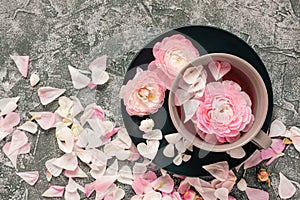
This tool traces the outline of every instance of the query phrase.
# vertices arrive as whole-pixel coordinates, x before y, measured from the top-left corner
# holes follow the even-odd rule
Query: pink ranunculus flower
[[[193,45],[191,41],[186,38],[183,35],[177,34],[170,37],[165,37],[162,41],[155,44],[153,48],[153,54],[155,59],[148,67],[149,70],[153,71],[157,70],[161,72],[166,76],[161,76],[167,84],[166,85],[169,90],[171,86],[170,85],[175,78],[179,71],[190,62],[199,57],[199,53],[197,49]]]
[[[120,92],[120,96],[124,101],[126,107],[127,113],[131,116],[135,115],[138,116],[143,116],[151,114],[156,112],[163,104],[165,96],[165,91],[166,89],[164,84],[158,77],[157,73],[147,70],[143,72],[141,68],[137,68],[137,72],[134,78],[128,81],[126,85],[123,85]]]
[[[241,132],[245,132],[249,130],[253,123],[254,119],[251,108],[252,103],[250,97],[243,91],[241,91],[241,87],[236,83],[232,81],[227,80],[222,82],[212,82],[207,85],[203,96],[197,99],[200,103],[195,115],[192,119],[198,130],[198,134],[206,141],[211,143],[213,142],[218,144],[227,142],[231,143],[239,138],[241,134]]]

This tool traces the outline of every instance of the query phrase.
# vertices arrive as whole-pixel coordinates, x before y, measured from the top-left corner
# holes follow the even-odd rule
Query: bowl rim
[[[177,131],[187,140],[195,146],[199,148],[207,151],[220,152],[225,152],[236,148],[241,147],[249,142],[260,132],[263,125],[268,112],[268,93],[264,82],[262,78],[255,68],[249,63],[243,59],[237,56],[231,54],[225,53],[210,53],[199,57],[193,61],[189,63],[184,67],[183,67],[174,80],[169,94],[168,105],[171,119]],[[260,104],[257,109],[260,108],[259,115],[261,120],[255,120],[250,130],[243,134],[242,137],[231,143],[219,144],[212,144],[204,141],[197,137],[196,136],[197,133],[192,133],[186,129],[183,123],[180,119],[176,106],[173,104],[174,100],[175,93],[174,92],[176,89],[179,81],[186,69],[195,66],[205,63],[207,63],[214,60],[227,61],[229,62],[233,60],[242,64],[242,66],[247,66],[243,70],[250,72],[255,78],[256,83],[252,85],[260,91],[255,91],[254,90],[255,94],[260,93],[261,97],[255,97],[260,99]],[[249,74],[242,72],[249,78]],[[255,87],[258,83],[260,87]],[[252,84],[255,81],[251,81]]]

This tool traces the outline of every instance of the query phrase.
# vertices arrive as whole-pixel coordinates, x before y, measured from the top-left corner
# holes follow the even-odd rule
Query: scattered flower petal
[[[244,169],[247,169],[257,165],[264,160],[261,157],[261,151],[257,150],[244,162]]]
[[[63,197],[64,191],[65,191],[65,187],[63,186],[59,186],[53,185],[55,186],[51,186],[41,195],[44,197]]]
[[[169,134],[164,136],[168,143],[171,144],[175,144],[179,142],[179,140],[183,137],[178,133],[171,133],[173,134]]]
[[[214,194],[217,198],[217,199],[224,200],[228,200],[228,197],[229,193],[228,189],[224,188],[220,188],[216,189],[216,190]]]
[[[145,139],[150,140],[161,140],[163,137],[162,133],[160,129],[156,129],[154,130],[153,130],[142,135],[144,136],[141,136]]]
[[[55,114],[51,112],[30,112],[28,113],[32,116],[32,120],[34,120],[39,124],[42,129],[47,130],[53,127],[54,127],[55,121]]]
[[[20,97],[15,97],[13,98],[6,98],[0,99],[0,116],[2,116],[14,111],[18,106],[17,103]]]
[[[200,102],[192,99],[193,100],[190,100],[184,103],[183,106],[185,116],[184,119],[184,123],[185,123],[191,119],[194,115],[196,112]]]
[[[90,78],[80,72],[81,71],[69,65],[68,67],[71,77],[73,85],[75,89],[81,89],[89,85],[90,81]]]
[[[53,164],[56,160],[58,158],[54,158],[52,159],[51,159],[47,161],[46,162],[45,164],[48,171],[47,172],[52,175],[52,176],[57,177],[61,174],[62,170],[62,168],[57,166]]]
[[[65,92],[65,89],[60,89],[52,87],[40,87],[38,90],[38,95],[42,104],[42,105],[46,105],[52,102],[53,101]]]
[[[263,190],[247,187],[247,189],[245,191],[247,195],[249,200],[259,200],[257,199],[265,200],[269,200],[269,196],[268,192],[263,191]]]
[[[245,191],[247,188],[247,183],[244,178],[240,178],[242,179],[237,183],[237,188],[241,191]]]
[[[59,158],[55,159],[53,163],[53,165],[54,165],[60,168],[68,170],[73,171],[78,167],[78,163],[76,155],[73,153],[67,153],[65,154]]]
[[[146,119],[141,121],[139,128],[140,130],[146,133],[152,131],[154,127],[154,123],[153,119],[148,118]]]
[[[175,153],[174,144],[169,144],[166,146],[165,147],[163,151],[163,154],[167,157],[171,158],[175,156]]]
[[[28,172],[21,172],[15,173],[19,176],[26,182],[31,185],[34,185],[37,181],[39,177],[39,172],[37,171],[30,171]]]
[[[286,199],[290,198],[294,195],[296,191],[296,187],[292,184],[292,182],[280,172],[279,175],[280,175],[280,179],[278,191],[279,195],[282,199]]]
[[[155,140],[152,141],[148,140],[147,139],[146,143],[139,143],[137,146],[138,152],[143,156],[146,158],[150,159],[150,160],[154,159],[157,153],[159,146],[160,142]]]
[[[13,128],[20,123],[20,115],[16,113],[12,112],[10,112],[4,117],[0,116],[0,141],[13,131]]]
[[[230,157],[238,159],[243,158],[246,154],[246,153],[242,147],[237,147],[237,148],[227,151],[226,153],[230,155]]]
[[[88,177],[86,173],[78,166],[74,171],[68,170],[66,170],[64,171],[64,175],[69,178],[86,178]]]
[[[207,171],[213,176],[219,180],[222,181],[226,180],[228,176],[229,170],[229,166],[227,161],[223,161],[219,162],[208,165],[203,166],[203,168]]]
[[[37,132],[38,128],[37,124],[33,122],[29,121],[26,122],[17,128],[17,129],[29,132],[34,134],[35,133]]]
[[[20,73],[21,73],[23,77],[27,77],[29,65],[29,56],[14,56],[10,55],[11,58],[15,63]]]
[[[39,83],[40,79],[38,75],[34,73],[30,76],[30,85],[33,87],[37,85]]]
[[[174,182],[172,178],[168,174],[164,176],[161,176],[157,179],[152,182],[151,181],[151,186],[152,186],[154,190],[156,190],[166,193],[171,193],[174,187]]]
[[[286,126],[279,120],[278,119],[274,120],[271,124],[269,133],[269,137],[273,137],[284,136],[286,132]]]

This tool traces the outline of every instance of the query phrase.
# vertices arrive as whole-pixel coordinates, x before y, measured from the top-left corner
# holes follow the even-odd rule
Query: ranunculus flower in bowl
[[[199,57],[199,53],[190,40],[189,40],[182,35],[177,34],[170,37],[165,37],[162,41],[155,44],[153,48],[153,53],[155,60],[151,63],[149,65],[148,69],[152,71],[160,71],[162,75],[161,77],[166,84],[167,88],[170,89],[172,81],[173,81],[181,69],[189,63],[198,57]]]
[[[202,138],[208,136],[205,134],[212,134],[207,138],[213,139],[210,137],[216,137],[217,143],[233,142],[239,138],[242,132],[246,132],[251,126],[253,122],[254,118],[251,108],[251,101],[248,95],[243,91],[241,89],[240,85],[230,80],[227,80],[222,82],[212,82],[207,85],[204,94],[201,98],[195,99],[199,101],[199,106],[192,120],[195,124],[198,130],[198,133]]]
[[[158,110],[163,104],[165,96],[165,91],[166,89],[164,83],[158,78],[157,74],[153,72],[148,70],[144,71],[140,68],[137,68],[137,71],[135,77],[127,82],[127,84],[122,86],[120,92],[120,97],[124,100],[124,104],[126,108],[127,113],[131,116],[140,116],[140,117],[154,113],[158,111]]]

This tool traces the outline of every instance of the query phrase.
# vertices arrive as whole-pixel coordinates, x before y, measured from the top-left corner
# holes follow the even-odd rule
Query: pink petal
[[[38,95],[42,104],[42,105],[46,105],[52,102],[53,101],[65,92],[65,89],[60,89],[52,87],[40,87],[38,90]]]
[[[17,129],[29,132],[34,134],[35,133],[37,132],[38,128],[37,124],[33,122],[29,121],[26,122],[17,128]]]
[[[242,179],[237,183],[237,188],[241,191],[245,191],[247,188],[247,183],[244,178],[240,178]]]
[[[17,167],[17,158],[18,154],[25,154],[30,152],[30,145],[31,144],[27,143],[26,144],[15,151],[11,153],[8,153],[10,149],[11,143],[12,142],[10,142],[6,143],[3,147],[3,151],[5,154],[10,160],[15,168]]]
[[[153,189],[152,188],[150,184],[150,182],[140,177],[135,177],[135,178],[132,184],[132,188],[136,194],[141,195],[143,195],[145,192],[145,190]]]
[[[190,185],[188,181],[188,179],[183,179],[185,180],[181,181],[179,186],[177,190],[180,194],[184,194],[186,192],[190,189]]]
[[[34,185],[37,181],[39,177],[39,172],[37,171],[30,171],[28,172],[23,172],[15,173],[19,176],[26,182],[31,185]]]
[[[90,81],[90,78],[89,78],[85,75],[80,72],[81,71],[69,65],[68,67],[71,77],[73,85],[75,89],[81,89],[89,85]]]
[[[96,88],[97,86],[97,84],[95,84],[92,82],[91,81],[88,85],[88,88],[92,90]]]
[[[8,114],[9,112],[13,112],[17,107],[18,106],[17,103],[20,97],[15,97],[13,98],[6,98],[0,99],[0,116]]]
[[[187,69],[185,71],[183,75],[183,79],[186,83],[191,84],[193,84],[197,79],[200,75],[203,69],[203,67],[204,66],[200,65],[196,67],[190,67]]]
[[[133,175],[135,176],[139,176],[143,174],[147,171],[147,164],[143,163],[138,163],[136,162],[133,167]]]
[[[95,181],[88,184],[85,184],[85,189],[86,197],[88,197],[94,192],[95,188]]]
[[[56,159],[53,163],[53,165],[57,166],[57,167],[72,171],[73,171],[78,167],[78,163],[76,155],[73,153],[69,153],[65,154],[59,158]]]
[[[0,117],[0,129],[10,133],[11,132],[13,131],[13,127],[17,126],[20,122],[20,115],[16,113],[12,112],[8,113],[2,120]]]
[[[225,153],[229,154],[232,158],[236,158],[238,159],[243,158],[246,154],[246,153],[242,147],[237,147],[237,148],[230,150]]]
[[[199,178],[188,178],[188,180],[189,184],[195,188],[201,195],[204,199],[214,200],[218,199],[215,196],[215,189],[207,182]]]
[[[117,176],[104,176],[100,179],[96,179],[95,184],[95,189],[97,193],[103,193],[114,183],[117,178]]]
[[[282,199],[286,199],[290,198],[294,195],[296,191],[296,187],[293,185],[291,181],[280,172],[279,175],[280,175],[280,179],[278,191],[279,195]]]
[[[247,159],[244,163],[244,169],[247,169],[257,165],[264,160],[261,157],[261,152],[258,150],[256,150],[252,155],[252,156]]]
[[[88,177],[84,171],[78,166],[74,171],[69,170],[65,170],[64,173],[65,176],[69,178],[76,178],[74,177],[79,178],[86,178]]]
[[[91,71],[97,68],[102,70],[103,72],[106,68],[106,65],[107,57],[108,56],[104,55],[100,57],[99,57],[94,60],[89,64],[89,68]]]
[[[210,69],[211,73],[216,81],[220,79],[231,70],[231,66],[230,63],[226,62],[223,62],[213,61],[208,64],[208,68]]]
[[[174,187],[174,182],[172,178],[168,174],[164,176],[161,176],[157,179],[155,181],[151,182],[151,186],[156,190],[158,190],[165,193],[171,193],[173,191]]]
[[[120,188],[117,188],[115,189],[111,192],[106,195],[104,199],[105,200],[122,200],[120,199],[124,198],[125,194],[125,191],[124,190]]]
[[[269,137],[273,137],[284,136],[286,132],[286,126],[279,120],[278,119],[274,120],[271,124],[269,133]]]
[[[292,136],[291,137],[290,139],[292,140],[294,146],[299,153],[300,151],[300,129],[298,127],[292,126],[294,127],[291,127],[290,131]]]
[[[41,195],[44,197],[63,197],[63,195],[65,188],[64,186],[51,186]]]
[[[107,138],[110,138],[117,133],[120,129],[120,127],[115,127],[116,124],[115,124],[113,129],[105,134],[106,139]]]
[[[29,56],[11,56],[13,55],[10,56],[12,60],[14,60],[15,63],[19,71],[22,75],[23,77],[27,77],[29,65]]]
[[[84,111],[84,109],[80,101],[77,97],[73,96],[72,96],[69,98],[73,101],[73,105],[71,109],[71,113],[74,117],[76,116],[83,111]]]
[[[61,174],[62,170],[62,168],[60,167],[58,167],[53,164],[54,162],[54,160],[55,162],[57,158],[52,158],[54,159],[51,159],[47,161],[46,162],[45,164],[47,169],[50,174],[56,177],[57,177]]]
[[[263,190],[247,187],[247,189],[245,191],[247,195],[249,200],[267,200],[269,199],[269,195],[268,192],[263,191]]]
[[[28,139],[26,135],[23,131],[15,130],[17,131],[14,131],[12,135],[12,139],[8,153],[8,154],[12,154],[14,152],[18,152],[19,149],[27,143],[28,143]]]
[[[51,112],[31,112],[28,114],[32,115],[33,119],[39,124],[42,129],[47,130],[53,127],[54,127],[55,121],[55,114]]]
[[[222,181],[226,180],[228,176],[229,172],[229,166],[227,161],[224,161],[220,162],[204,166],[202,167],[207,171],[213,176],[219,180]]]
[[[272,139],[272,142],[271,147],[275,153],[276,152],[278,154],[282,153],[284,151],[285,145],[283,141],[284,140],[278,139]]]

